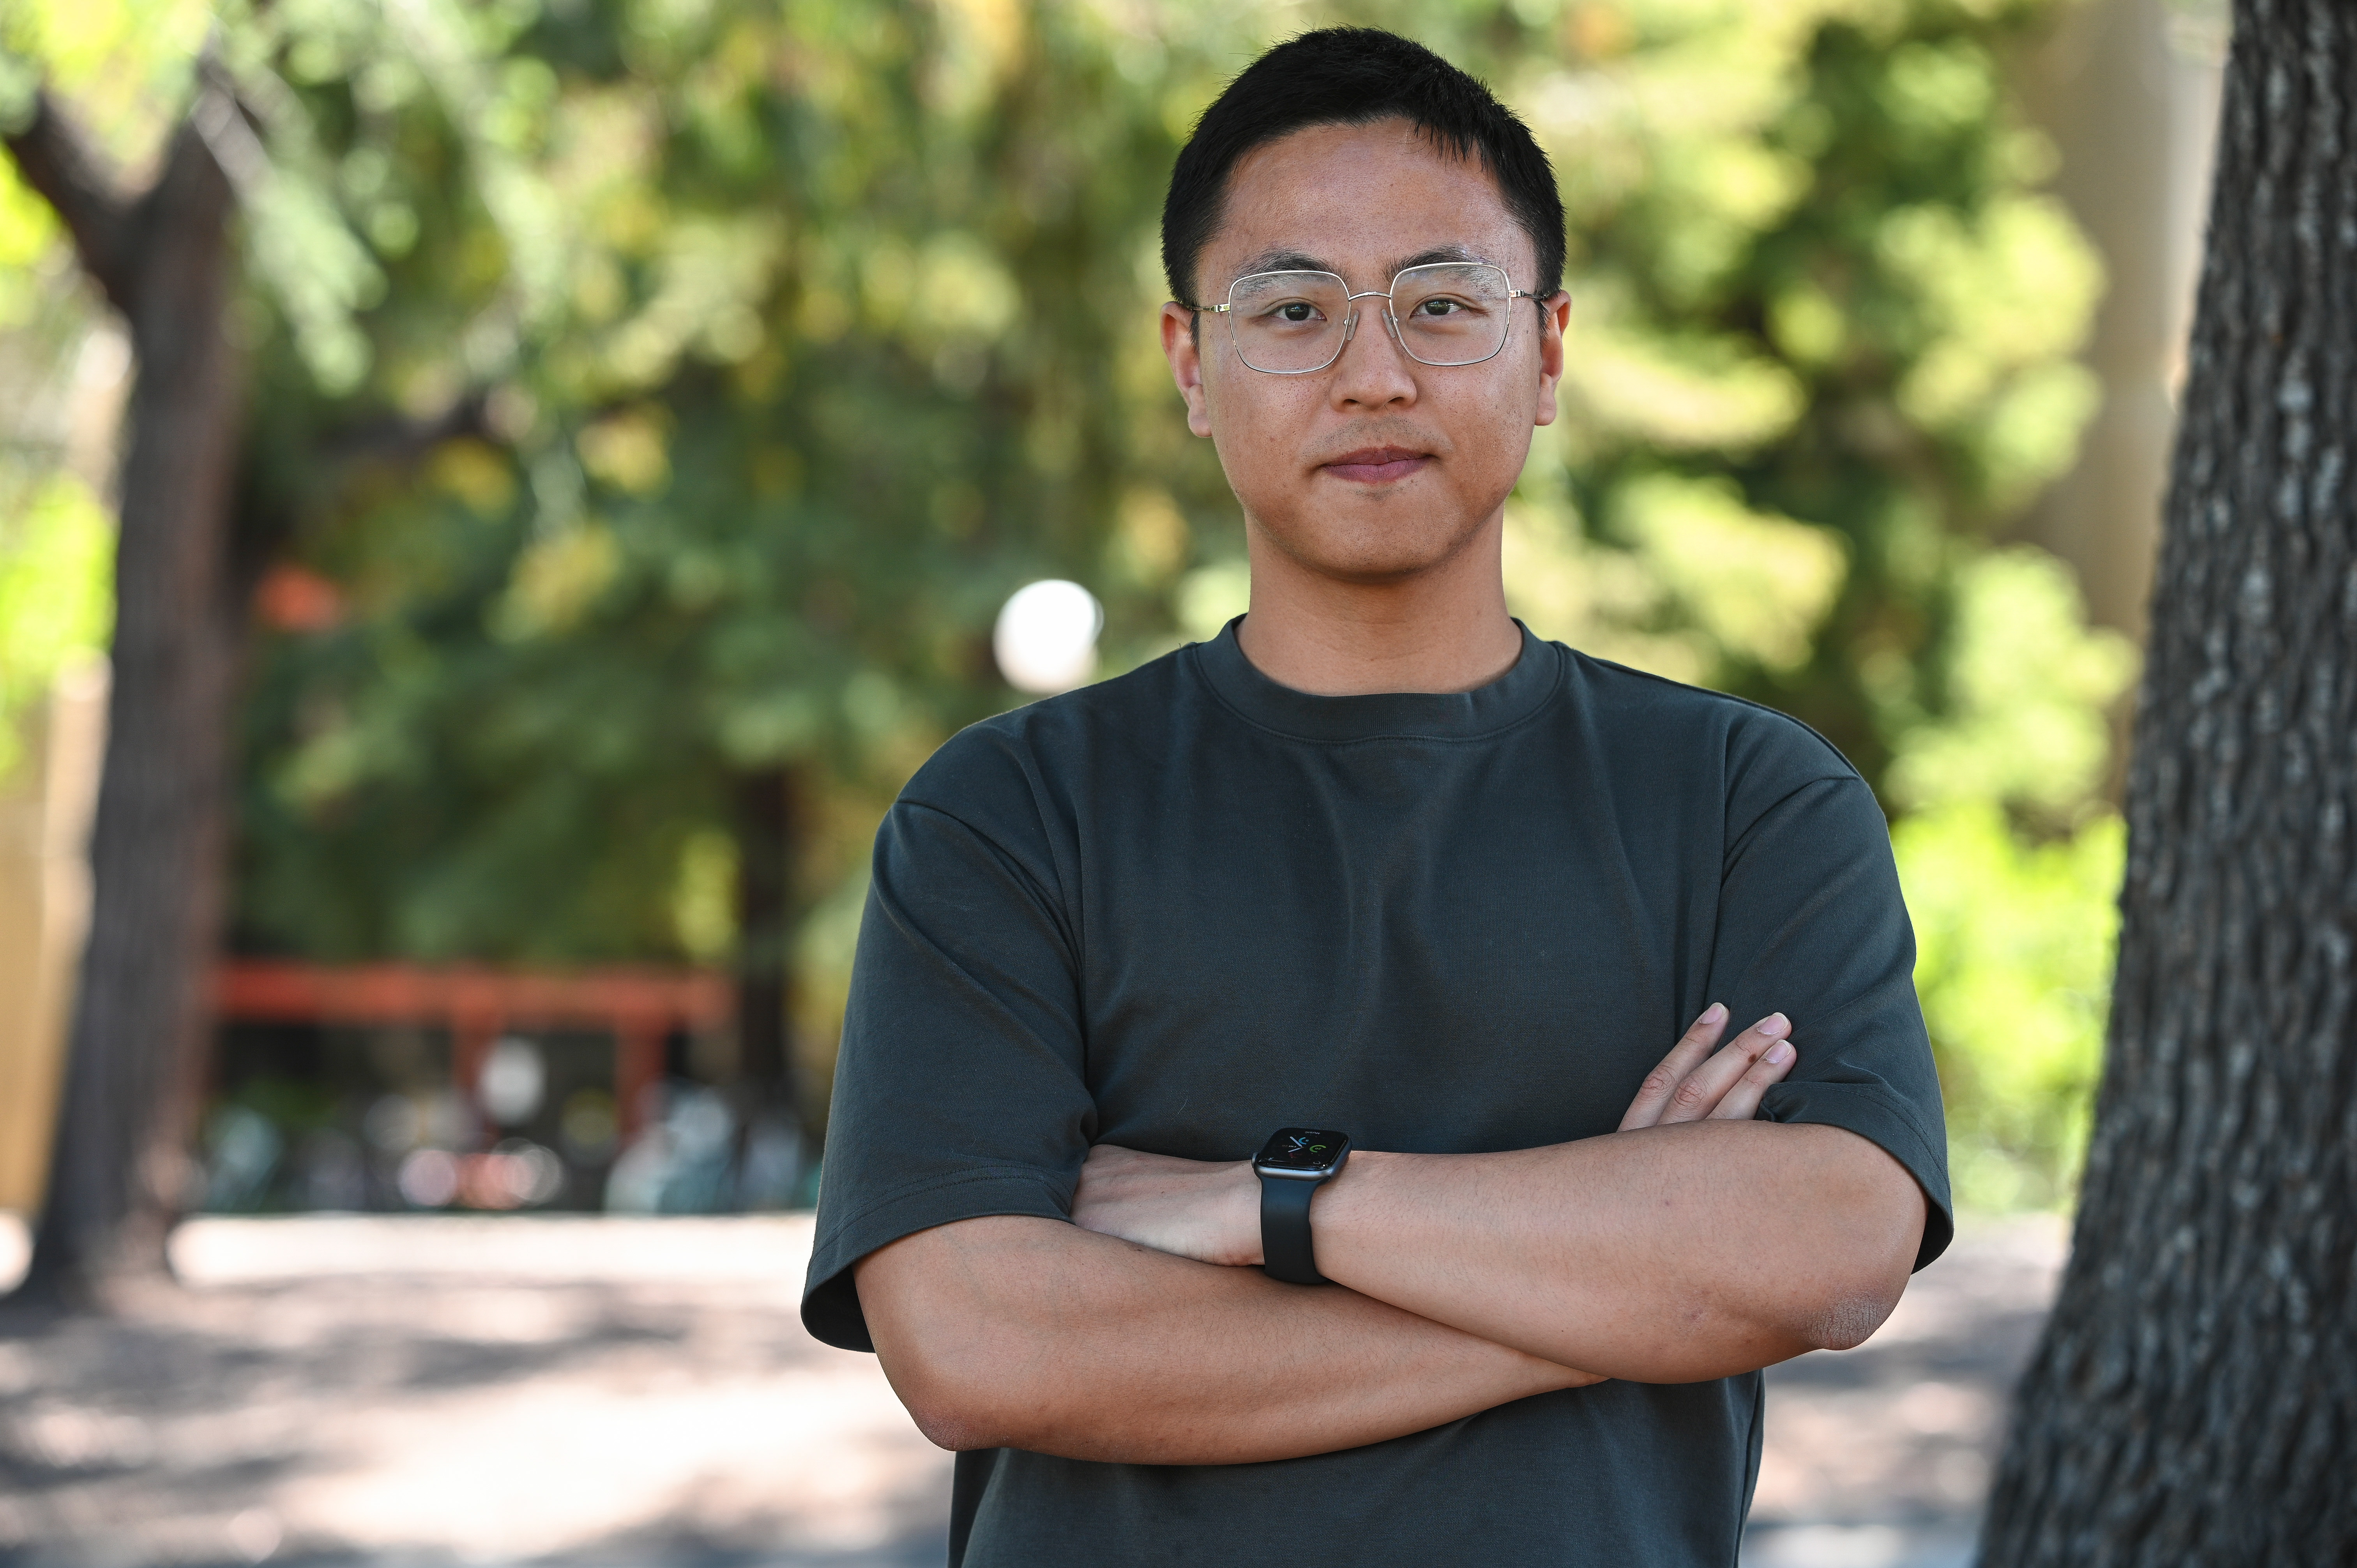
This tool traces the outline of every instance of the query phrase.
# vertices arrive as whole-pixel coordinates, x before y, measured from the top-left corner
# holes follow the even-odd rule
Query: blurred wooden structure
[[[665,1036],[673,1031],[714,1032],[733,1023],[735,997],[729,977],[716,972],[632,966],[563,972],[387,963],[331,967],[286,961],[231,961],[218,972],[215,1010],[219,1021],[442,1027],[450,1031],[453,1085],[471,1104],[482,1066],[495,1041],[510,1028],[586,1028],[613,1036],[615,1093],[624,1137],[638,1130],[648,1090],[662,1077]]]
[[[26,749],[8,780],[0,783],[0,1210],[34,1211],[44,1189],[67,1024],[90,905],[86,847],[104,740],[108,682],[105,666],[101,662],[72,669],[59,680],[46,712],[25,725]]]
[[[2070,562],[2078,571],[2092,619],[2143,642],[2165,485],[2206,215],[2222,66],[2223,17],[2216,39],[2199,38],[2198,14],[2222,7],[2172,5],[2171,0],[2089,0],[2067,10],[2052,40],[2029,62],[2020,81],[2035,119],[2061,156],[2053,188],[2103,257],[2107,286],[2083,360],[2101,381],[2104,400],[2083,436],[2077,463],[2044,495],[2025,521],[2024,535]],[[2120,703],[2123,723],[2134,692]]]

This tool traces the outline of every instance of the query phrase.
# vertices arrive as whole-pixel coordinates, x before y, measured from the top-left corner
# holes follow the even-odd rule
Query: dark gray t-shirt
[[[804,1322],[829,1344],[872,1348],[849,1272],[856,1259],[914,1230],[984,1215],[1066,1217],[1084,1152],[1097,1141],[1208,1161],[1245,1158],[1279,1125],[1337,1127],[1367,1150],[1486,1153],[1611,1133],[1646,1072],[1711,1000],[1727,1002],[1738,1026],[1780,1008],[1792,1019],[1800,1060],[1760,1114],[1846,1127],[1889,1151],[1922,1184],[1932,1206],[1918,1266],[1941,1252],[1952,1233],[1940,1095],[1911,982],[1913,947],[1881,815],[1867,788],[1829,743],[1775,712],[1618,667],[1529,636],[1514,668],[1472,693],[1314,697],[1271,682],[1244,659],[1230,628],[1124,677],[987,720],[954,736],[911,780],[880,830],[835,1083]],[[1436,1564],[1731,1565],[1760,1453],[1761,1380],[1754,1375],[1679,1386],[1613,1381],[1529,1398],[1402,1439],[1301,1459],[1230,1466],[1118,1466],[1001,1449],[958,1458],[951,1562],[975,1568],[1329,1562],[1421,1568]]]

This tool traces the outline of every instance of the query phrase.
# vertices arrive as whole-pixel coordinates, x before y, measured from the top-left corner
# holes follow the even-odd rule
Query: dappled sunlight
[[[0,1452],[16,1478],[0,1481],[0,1547],[127,1567],[314,1556],[648,1559],[682,1552],[747,1552],[780,1568],[894,1568],[941,1560],[950,1459],[917,1434],[871,1357],[823,1347],[803,1334],[794,1310],[810,1240],[810,1218],[649,1220],[325,1217],[191,1221],[174,1242],[186,1289],[145,1292],[113,1319],[0,1320]],[[2051,1289],[2065,1236],[2058,1219],[1967,1225],[1949,1254],[1916,1278],[1892,1318],[1859,1350],[1814,1353],[1770,1370],[1770,1417],[1747,1562],[1823,1565],[1801,1548],[1830,1541],[1876,1568],[1962,1550],[1997,1439],[2002,1402]],[[0,1265],[14,1233],[0,1224]]]
[[[806,1217],[720,1220],[204,1219],[183,1228],[174,1250],[187,1289],[143,1294],[119,1317],[14,1328],[0,1342],[0,1444],[34,1489],[0,1484],[0,1547],[65,1548],[124,1564],[331,1552],[503,1558],[668,1550],[667,1541],[762,1552],[769,1561],[894,1563],[940,1555],[949,1459],[917,1434],[869,1356],[827,1348],[805,1336],[795,1315],[810,1223]]]

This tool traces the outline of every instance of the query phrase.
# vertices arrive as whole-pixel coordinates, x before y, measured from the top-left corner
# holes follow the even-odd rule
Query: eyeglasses
[[[1408,268],[1395,274],[1388,290],[1352,294],[1341,276],[1323,271],[1278,271],[1245,274],[1232,283],[1225,304],[1189,307],[1226,316],[1238,358],[1249,368],[1270,374],[1297,375],[1323,371],[1337,360],[1355,333],[1361,299],[1383,299],[1384,324],[1403,351],[1420,363],[1439,368],[1477,364],[1497,356],[1509,338],[1513,300],[1537,298],[1534,293],[1513,289],[1505,270],[1487,263],[1439,263]]]

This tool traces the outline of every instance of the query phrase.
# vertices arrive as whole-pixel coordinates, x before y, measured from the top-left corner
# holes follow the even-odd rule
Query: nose
[[[1389,295],[1372,292],[1350,295],[1351,309],[1345,322],[1345,344],[1331,371],[1329,396],[1337,407],[1376,408],[1415,402],[1416,387],[1409,359],[1397,340],[1395,325],[1389,317]],[[1356,329],[1366,308],[1382,312],[1384,329],[1360,336]],[[1368,298],[1383,303],[1364,307],[1356,303]]]

